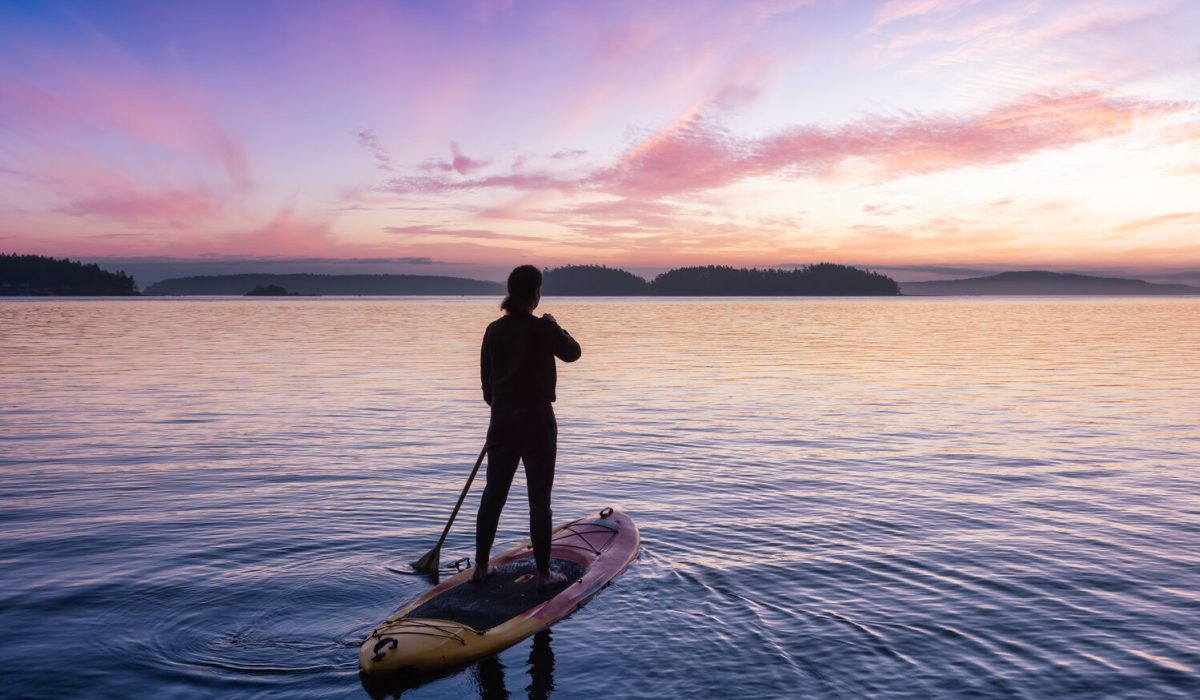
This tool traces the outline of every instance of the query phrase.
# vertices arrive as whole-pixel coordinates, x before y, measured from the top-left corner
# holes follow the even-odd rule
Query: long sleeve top
[[[556,401],[556,357],[566,362],[573,362],[581,356],[581,346],[560,326],[551,318],[537,317],[528,312],[511,312],[494,321],[486,328],[481,349],[481,381],[484,401],[491,406],[495,400],[505,403],[529,403],[552,402]]]

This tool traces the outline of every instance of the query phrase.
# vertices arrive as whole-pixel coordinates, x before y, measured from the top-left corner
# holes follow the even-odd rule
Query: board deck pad
[[[504,563],[481,584],[466,582],[430,600],[408,613],[405,617],[447,620],[467,625],[477,631],[482,632],[505,622],[517,615],[552,598],[581,577],[585,571],[584,567],[567,559],[551,558],[551,569],[566,576],[566,583],[541,590],[536,585],[536,568],[532,555]]]

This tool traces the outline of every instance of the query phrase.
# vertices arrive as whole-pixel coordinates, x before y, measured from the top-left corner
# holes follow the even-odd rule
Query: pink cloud
[[[1166,227],[1184,225],[1200,226],[1200,212],[1180,212],[1130,220],[1115,227],[1117,231],[1127,232]]]
[[[1,168],[0,173],[20,178],[61,203],[46,210],[77,217],[100,217],[127,223],[162,223],[177,228],[220,214],[229,195],[202,185],[177,186],[166,184],[150,186],[141,185],[84,152],[73,154],[46,153],[29,159],[24,168]]]
[[[597,218],[631,220],[643,222],[664,223],[674,217],[678,211],[678,207],[661,202],[651,200],[623,198],[619,199],[576,204],[565,210],[573,214]]]
[[[477,159],[469,157],[462,153],[460,146],[457,142],[451,142],[450,147],[452,156],[450,160],[430,159],[418,166],[418,170],[438,172],[455,172],[463,176],[472,174],[492,164],[491,159]]]
[[[1036,15],[1037,8],[1030,4],[1014,8],[1005,8],[1000,12],[968,17],[951,25],[945,22],[921,24],[911,30],[884,35],[869,51],[872,59],[884,63],[903,58],[916,50],[928,47],[942,47],[944,51],[936,52],[931,62],[944,63],[965,59],[965,55],[973,55],[977,51],[1004,51],[1014,42],[1028,43],[1028,38],[1016,29],[1023,22]],[[977,47],[975,41],[982,41]]]
[[[646,139],[627,151],[618,163],[594,173],[591,179],[600,189],[626,196],[657,196],[696,190],[711,189],[729,184],[747,175],[746,166],[752,156],[753,143],[734,136],[698,116]]]
[[[555,209],[547,213],[544,220],[558,223],[578,234],[598,241],[611,240],[613,236],[636,236],[636,241],[625,240],[625,244],[640,247],[654,247],[666,239],[672,231],[681,230],[691,233],[708,224],[692,216],[678,206],[648,199],[623,198],[611,200],[581,203]]]
[[[883,204],[870,204],[862,206],[862,212],[878,216],[890,216],[894,215],[900,211],[901,207]]]
[[[1010,162],[1034,154],[1128,133],[1142,120],[1173,114],[1193,107],[1187,102],[1113,97],[1097,91],[1033,94],[982,113],[961,116],[908,113],[898,116],[869,115],[856,121],[833,127],[802,124],[756,139],[737,137],[697,112],[632,145],[616,162],[581,175],[524,172],[462,180],[427,177],[403,177],[390,180],[385,189],[397,194],[432,193],[497,188],[524,190],[553,189],[564,191],[590,190],[628,198],[654,198],[719,188],[756,176],[825,177],[850,157],[868,162],[879,181],[966,167]]]
[[[489,165],[492,161],[488,160],[470,158],[462,153],[457,142],[452,142],[451,147],[453,157],[451,161],[451,166],[454,171],[463,176],[469,175]]]
[[[1176,113],[1191,107],[1183,102],[1115,98],[1095,91],[1075,93],[1032,95],[980,114],[959,117],[910,114],[899,117],[871,116],[836,128],[800,125],[757,140],[736,139],[700,119],[645,149],[618,169],[601,176],[621,191],[666,194],[727,185],[744,178],[778,173],[790,176],[822,176],[847,158],[861,158],[872,164],[884,179],[972,166],[1009,162],[1042,151],[1064,148],[1129,132],[1139,120]]]
[[[1167,55],[1175,50],[1168,44],[1152,43],[1162,29],[1151,24],[1177,8],[1175,0],[1144,0],[1136,3],[1100,0],[1084,3],[996,3],[961,12],[956,11],[977,3],[952,0],[898,0],[896,8],[922,9],[933,6],[931,11],[906,14],[921,19],[899,32],[876,21],[867,33],[879,35],[867,52],[869,61],[887,63],[912,57],[918,60],[913,67],[921,72],[969,65],[975,68],[973,82],[994,88],[1018,84],[1030,87],[1072,84],[1117,84],[1161,70],[1174,60],[1188,61],[1189,57],[1180,54],[1173,59]],[[953,11],[940,12],[939,6]]]
[[[10,124],[43,144],[51,146],[66,132],[117,136],[129,141],[171,151],[190,159],[215,161],[223,170],[234,190],[245,193],[252,185],[245,152],[238,140],[195,105],[159,86],[143,84],[142,80],[130,76],[110,75],[102,71],[82,70],[56,60],[48,60],[47,69],[53,79],[53,91],[33,84],[15,75],[0,71],[0,112],[8,112]]]
[[[58,210],[73,216],[101,216],[122,221],[155,220],[177,221],[189,217],[207,217],[219,211],[221,203],[212,193],[204,190],[177,190],[153,194],[130,192],[99,195],[73,200]]]
[[[247,154],[241,144],[234,137],[224,130],[214,126],[208,135],[208,145],[214,149],[223,166],[230,181],[234,192],[241,194],[249,193],[254,186],[249,167]]]
[[[577,179],[544,172],[516,173],[490,176],[467,180],[450,180],[433,176],[407,176],[390,179],[384,185],[382,190],[396,194],[433,194],[460,191],[503,188],[518,190],[574,190],[580,186]]]
[[[798,25],[797,18],[780,18],[805,6],[819,5],[815,0],[768,2],[741,0],[732,4],[703,2],[677,6],[660,3],[620,3],[618,12],[608,3],[587,3],[550,8],[538,20],[550,34],[567,37],[581,48],[589,48],[596,59],[578,62],[561,97],[538,107],[552,115],[558,138],[572,138],[585,129],[606,129],[615,121],[628,121],[631,111],[641,110],[645,104],[676,105],[697,101],[731,110],[754,101],[767,87],[764,80],[769,63],[786,61],[783,55],[804,51],[810,37],[819,32],[815,24]],[[789,27],[789,46],[787,52],[776,50],[773,22]]]
[[[372,155],[376,163],[376,167],[380,170],[390,172],[395,171],[390,155],[382,145],[378,136],[372,129],[359,129],[354,132],[358,145]]]
[[[226,257],[271,259],[328,258],[369,258],[396,257],[395,247],[341,241],[334,235],[328,218],[305,216],[288,207],[280,210],[262,224],[243,227],[216,228],[209,226],[193,226],[182,232],[169,232],[158,226],[142,226],[130,231],[127,221],[115,229],[98,225],[89,229],[90,233],[68,240],[48,237],[44,240],[32,239],[30,249],[45,254],[67,253],[96,255],[119,250],[122,255],[165,255],[173,257]],[[115,200],[107,205],[112,216],[131,217],[161,215],[164,207],[172,206],[161,202],[121,202]],[[192,204],[186,200],[177,206],[186,211]]]
[[[356,251],[353,246],[338,245],[334,240],[327,221],[313,221],[298,215],[289,208],[284,208],[266,225],[247,231],[225,235],[220,248],[225,254],[242,255],[282,256],[288,257],[301,256],[321,256],[333,254],[352,254]]]
[[[1200,141],[1200,121],[1192,121],[1170,127],[1163,130],[1163,138],[1165,142],[1173,144]]]
[[[535,191],[524,192],[511,199],[482,207],[475,211],[476,216],[483,219],[526,220],[532,215],[540,211],[542,207],[558,199],[557,192],[541,190],[533,190]]]
[[[914,115],[899,118],[871,117],[833,131],[802,127],[764,140],[758,153],[762,167],[822,168],[847,157],[865,157],[891,176],[938,171],[967,166],[1009,162],[1040,151],[1058,149],[1131,132],[1138,120],[1174,113],[1189,107],[1182,102],[1112,98],[1094,91],[1079,93],[1032,95],[977,115],[965,117],[926,117]]]
[[[545,241],[543,237],[501,233],[489,230],[475,229],[458,229],[448,228],[438,225],[409,225],[407,226],[391,226],[383,228],[385,232],[393,235],[404,236],[441,237],[457,239],[462,238],[500,240],[529,241]]]
[[[942,14],[951,12],[966,6],[976,4],[980,0],[888,0],[877,9],[872,24],[873,29],[904,19],[933,14]]]
[[[37,173],[47,191],[66,201],[57,210],[72,215],[92,214],[125,221],[207,216],[218,211],[223,199],[246,194],[254,188],[247,155],[240,142],[206,110],[205,106],[173,85],[161,84],[114,48],[94,55],[88,64],[74,63],[33,44],[13,48],[32,69],[22,73],[0,68],[0,126],[19,136],[8,154],[26,170]],[[142,159],[154,165],[131,169],[125,163]],[[215,177],[197,174],[205,166],[215,171]]]
[[[547,159],[553,161],[565,161],[578,159],[587,154],[586,149],[562,149],[557,151],[542,155],[530,154],[519,154],[513,158],[511,165],[511,171],[517,171],[523,169],[529,161],[540,158]]]
[[[505,246],[501,240],[491,243],[481,243],[470,240],[456,239],[449,239],[441,242],[425,242],[408,244],[398,250],[393,250],[393,254],[400,252],[409,256],[422,256],[440,260],[450,260],[462,263],[470,263],[490,265],[510,269],[513,264],[529,261],[529,246]],[[507,269],[501,274],[507,274]]]

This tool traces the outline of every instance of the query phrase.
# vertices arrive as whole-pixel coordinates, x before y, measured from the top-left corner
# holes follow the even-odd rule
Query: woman
[[[556,358],[572,363],[581,356],[580,346],[548,313],[539,318],[533,315],[541,296],[542,275],[535,266],[525,265],[515,268],[507,279],[507,294],[500,307],[507,313],[487,326],[481,349],[481,376],[484,401],[492,408],[487,438],[488,461],[486,483],[477,518],[476,568],[472,580],[482,581],[494,571],[489,566],[490,551],[501,513],[519,461],[524,462],[530,512],[530,530],[539,587],[550,587],[566,582],[563,574],[550,570],[551,497],[556,455],[557,425],[551,403],[556,400]]]

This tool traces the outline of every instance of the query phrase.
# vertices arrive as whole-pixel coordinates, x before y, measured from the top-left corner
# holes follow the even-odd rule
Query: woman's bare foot
[[[487,578],[496,573],[495,567],[490,566],[486,561],[481,564],[477,564],[471,579],[471,583],[483,583]]]
[[[551,588],[566,583],[567,577],[563,574],[556,571],[550,570],[547,572],[538,572],[537,577],[537,588]]]

